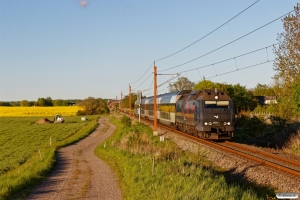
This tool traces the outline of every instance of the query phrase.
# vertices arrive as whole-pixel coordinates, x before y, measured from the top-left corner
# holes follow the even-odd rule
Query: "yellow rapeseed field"
[[[47,107],[10,107],[0,106],[0,117],[5,116],[53,116],[56,114],[60,114],[63,116],[72,116],[76,115],[77,111],[82,109],[78,106],[67,106]]]

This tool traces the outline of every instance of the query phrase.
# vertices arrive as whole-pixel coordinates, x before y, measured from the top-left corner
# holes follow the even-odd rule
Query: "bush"
[[[253,144],[264,147],[279,148],[283,148],[288,141],[292,133],[295,133],[295,129],[289,127],[292,127],[287,124],[286,120],[280,117],[276,116],[265,117],[263,116],[259,117],[253,116],[255,117],[251,117],[244,115],[240,116],[242,117],[237,118],[236,122],[236,126],[235,137],[232,139],[239,142],[250,144]]]
[[[79,103],[79,106],[83,108],[84,110],[85,111],[81,111],[77,112],[77,115],[93,115],[104,114],[109,113],[109,109],[107,106],[107,102],[100,98],[97,99],[92,97],[87,97],[89,98],[85,99]]]
[[[124,115],[121,119],[121,124],[125,127],[130,127],[131,125],[131,119],[128,117]]]

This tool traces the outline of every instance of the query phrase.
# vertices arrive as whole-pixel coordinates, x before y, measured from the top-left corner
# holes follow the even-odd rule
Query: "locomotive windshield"
[[[220,109],[225,108],[229,108],[229,101],[205,101],[204,106],[204,108],[215,108]]]

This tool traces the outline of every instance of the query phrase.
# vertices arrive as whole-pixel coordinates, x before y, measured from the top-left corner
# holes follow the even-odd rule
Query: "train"
[[[223,91],[216,89],[212,89],[210,90],[185,90],[157,95],[157,122],[197,137],[209,140],[230,140],[234,135],[234,129],[235,117],[233,100]],[[154,121],[154,96],[150,97],[145,97],[140,100],[135,102],[134,115]]]

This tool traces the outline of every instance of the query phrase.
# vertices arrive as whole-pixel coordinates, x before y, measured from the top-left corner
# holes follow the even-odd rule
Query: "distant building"
[[[255,98],[259,101],[257,102],[261,105],[264,105],[277,104],[277,102],[278,96],[255,96]]]

